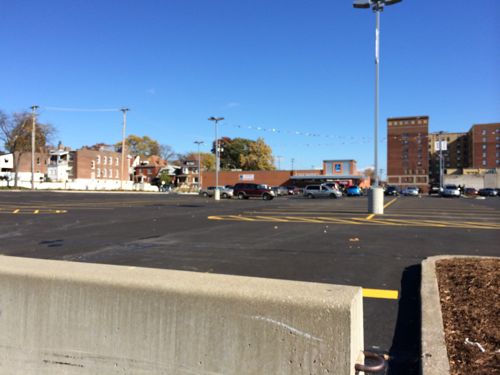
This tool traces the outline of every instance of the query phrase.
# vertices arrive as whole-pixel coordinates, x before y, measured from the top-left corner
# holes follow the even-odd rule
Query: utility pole
[[[215,186],[214,199],[216,200],[220,200],[220,193],[218,183],[218,177],[220,165],[219,148],[218,136],[217,131],[217,126],[218,122],[224,120],[224,118],[222,117],[215,117],[213,116],[208,119],[209,121],[213,121],[215,125],[215,139],[216,161],[216,182]]]
[[[201,158],[200,149],[200,145],[205,143],[202,141],[194,141],[195,145],[196,143],[198,147],[198,190],[200,190],[202,186],[201,179]]]
[[[34,106],[31,106],[32,112],[32,122],[31,143],[31,180],[32,190],[36,189],[35,188],[35,176],[34,178],[35,170],[35,147],[36,125],[36,110],[40,107],[36,105],[32,105]]]
[[[123,114],[123,118],[122,137],[121,160],[121,174],[120,172],[121,180],[121,188],[123,191],[124,184],[124,180],[125,158],[125,144],[126,122],[126,118],[127,112],[130,110],[127,108],[121,108],[120,110]],[[127,167],[126,174],[128,180],[128,165]]]

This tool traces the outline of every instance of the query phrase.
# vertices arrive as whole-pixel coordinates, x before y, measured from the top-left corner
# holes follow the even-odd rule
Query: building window
[[[486,135],[486,130],[482,130],[482,135]]]
[[[486,166],[487,163],[486,160],[483,160],[482,163],[483,166]]]
[[[103,172],[103,177],[106,178],[107,176],[107,169],[104,168],[102,172]]]
[[[482,154],[483,158],[484,158],[488,155],[485,153]]]
[[[113,175],[111,167],[108,172],[109,178],[113,178]]]
[[[482,146],[483,151],[485,148],[486,150],[486,146],[484,143]]]
[[[97,157],[97,164],[100,164],[101,162],[101,158],[99,154]]]
[[[152,173],[151,169],[147,169],[147,175],[151,175]]]
[[[119,159],[117,156],[115,159],[115,165],[118,166],[119,166]]]
[[[107,164],[107,160],[106,156],[103,156],[103,164],[106,165]]]
[[[90,168],[93,170],[95,169],[95,163],[92,159]]]
[[[101,172],[100,168],[97,168],[97,178],[100,178],[101,176]]]
[[[115,177],[118,178],[119,178],[119,171],[117,168],[115,171]]]

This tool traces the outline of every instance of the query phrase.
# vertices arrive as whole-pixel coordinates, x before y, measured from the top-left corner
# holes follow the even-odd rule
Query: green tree
[[[272,148],[265,143],[263,138],[258,138],[257,141],[251,142],[249,146],[248,153],[240,155],[240,164],[243,170],[275,170],[274,162],[272,154]]]
[[[232,139],[228,138],[222,138],[221,143],[222,149],[220,154],[221,166],[222,169],[243,169],[243,165],[241,163],[241,155],[247,156],[250,150],[250,146],[254,141],[248,139],[242,138],[236,138]]]
[[[129,153],[135,156],[143,156],[148,157],[154,155],[160,155],[161,148],[159,143],[148,136],[141,137],[136,135],[129,135],[125,140],[126,149],[127,149]],[[115,145],[115,151],[121,152],[122,146],[122,142],[117,142]]]
[[[31,142],[31,136],[33,124],[33,119],[31,114],[27,112],[15,113],[10,117],[0,111],[0,138],[4,143],[4,148],[9,152],[13,154],[13,159],[15,178],[15,186],[17,187],[19,161],[22,155],[32,151]],[[48,142],[55,133],[55,128],[50,124],[42,124],[37,122],[35,128],[35,152],[40,152],[45,150]]]

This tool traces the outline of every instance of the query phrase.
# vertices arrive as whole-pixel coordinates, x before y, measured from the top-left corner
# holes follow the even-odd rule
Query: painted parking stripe
[[[394,199],[390,201],[386,204],[385,203],[384,208],[387,208],[388,207],[398,200],[398,198],[394,198]]]
[[[13,212],[13,214],[15,214],[19,213],[20,209],[15,209]]]
[[[454,221],[446,220],[415,220],[387,218],[380,217],[369,220],[365,218],[357,218],[353,217],[349,218],[322,217],[314,216],[307,217],[301,216],[267,216],[261,215],[251,216],[229,215],[221,215],[217,216],[209,216],[208,220],[223,220],[236,221],[259,222],[278,222],[291,223],[334,224],[357,225],[371,225],[394,226],[402,227],[407,226],[441,228],[485,229],[496,230],[500,229],[500,224],[498,223]]]
[[[375,289],[363,288],[362,290],[362,294],[364,298],[371,298],[386,299],[390,299],[397,300],[398,298],[398,292],[397,290],[393,290]]]

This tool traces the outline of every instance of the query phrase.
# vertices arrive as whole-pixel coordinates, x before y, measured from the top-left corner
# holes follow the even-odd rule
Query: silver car
[[[461,195],[461,193],[459,189],[456,185],[445,185],[441,193],[442,196],[445,197],[460,197]]]
[[[233,189],[220,186],[216,189],[220,191],[220,197],[223,198],[228,198],[228,199],[233,197]],[[214,186],[210,186],[205,189],[202,189],[198,194],[204,197],[213,197],[215,193],[216,188]]]
[[[321,185],[309,185],[304,188],[303,193],[304,197],[311,199],[316,198],[331,198],[336,199],[342,197],[342,193],[339,190],[331,188],[332,187]]]
[[[413,186],[409,186],[409,187],[404,188],[401,192],[402,195],[407,196],[419,196],[419,190],[417,187]]]

